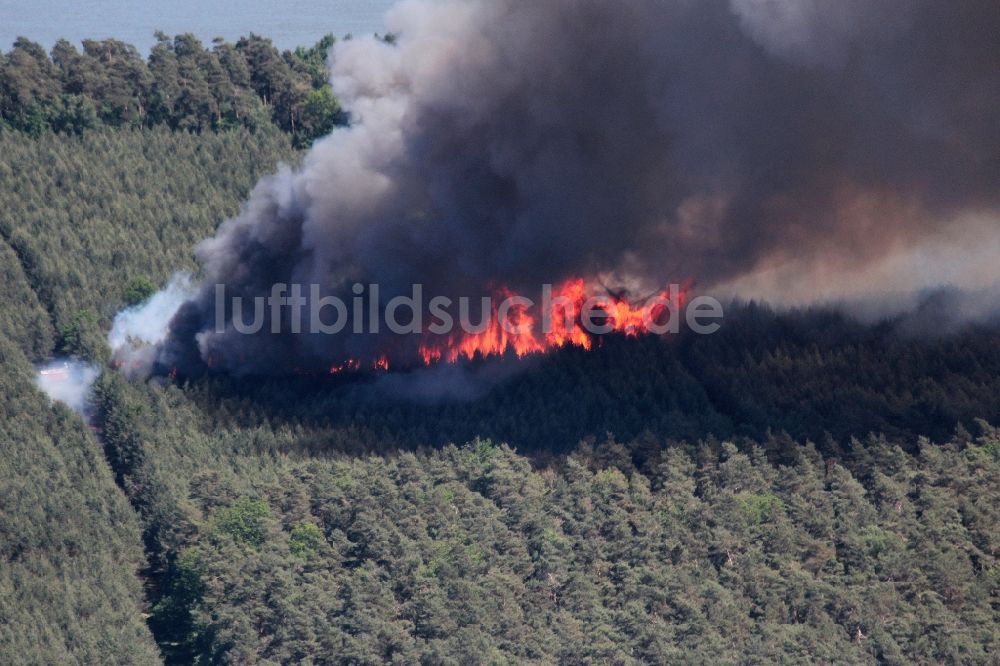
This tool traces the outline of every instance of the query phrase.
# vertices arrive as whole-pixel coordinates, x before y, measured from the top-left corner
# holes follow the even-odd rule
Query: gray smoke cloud
[[[197,247],[202,291],[180,308],[155,356],[158,367],[197,373],[211,356],[219,369],[238,372],[282,372],[386,353],[405,360],[416,342],[370,335],[239,335],[227,321],[218,333],[213,302],[215,284],[245,299],[268,294],[274,282],[313,284],[350,299],[350,284],[378,282],[385,300],[421,282],[426,293],[479,296],[501,283],[519,291],[564,278],[612,273],[653,283],[694,277],[703,285],[728,284],[776,266],[822,264],[825,273],[857,270],[947,229],[959,217],[973,213],[996,222],[1000,208],[1000,127],[995,114],[1000,105],[1000,14],[994,0],[405,0],[386,16],[394,44],[371,38],[340,42],[331,54],[332,84],[353,122],[315,144],[298,171],[284,170],[260,182],[241,213]]]

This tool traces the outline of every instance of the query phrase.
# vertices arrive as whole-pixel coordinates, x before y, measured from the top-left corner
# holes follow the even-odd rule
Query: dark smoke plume
[[[271,372],[321,368],[349,357],[369,359],[386,350],[405,358],[407,342],[372,336],[245,335],[215,332],[214,287],[222,282],[230,295],[267,296],[273,282],[316,284],[349,300],[352,283],[380,283],[383,301],[422,282],[426,293],[480,296],[500,284],[524,291],[569,277],[612,273],[656,283],[693,276],[703,285],[719,284],[789,260],[848,272],[933,234],[945,233],[962,215],[996,216],[1000,203],[1000,9],[993,0],[409,0],[386,17],[396,43],[362,38],[339,43],[331,55],[333,87],[353,122],[317,143],[298,172],[284,171],[259,183],[242,213],[197,247],[203,291],[179,310],[158,353],[158,366],[197,373],[210,356],[226,371]]]

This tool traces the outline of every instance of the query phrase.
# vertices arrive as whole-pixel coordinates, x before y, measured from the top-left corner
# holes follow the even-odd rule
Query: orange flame
[[[352,372],[359,370],[361,367],[361,361],[357,359],[349,359],[339,364],[329,367],[329,374],[338,374],[349,371]],[[387,355],[382,355],[371,363],[371,369],[377,371],[388,371],[390,366]]]
[[[478,354],[482,356],[501,355],[510,350],[519,357],[545,350],[545,346],[536,337],[534,331],[534,319],[523,305],[515,304],[507,312],[507,326],[502,325],[497,303],[517,295],[506,289],[499,289],[493,301],[491,314],[482,331],[474,333],[468,333],[460,330],[450,335],[432,339],[428,338],[420,347],[420,354],[425,364],[429,364],[443,360],[450,363],[456,362],[461,357],[472,359]]]
[[[419,350],[423,363],[429,364],[441,361],[452,363],[462,358],[473,359],[477,354],[483,357],[512,353],[519,357],[567,346],[574,346],[589,350],[593,344],[593,336],[582,325],[582,316],[585,305],[604,314],[596,317],[605,328],[617,333],[634,336],[649,332],[649,323],[662,321],[670,298],[669,292],[662,291],[655,295],[657,299],[651,308],[645,305],[654,295],[634,305],[622,296],[600,297],[589,291],[583,278],[570,279],[553,291],[548,331],[540,332],[536,329],[536,320],[523,305],[513,305],[508,312],[506,327],[500,320],[497,303],[517,295],[505,288],[497,290],[491,315],[483,330],[475,333],[460,331],[447,336],[432,337],[426,336]],[[686,296],[686,288],[677,293],[677,308],[683,307]]]
[[[661,291],[633,303],[623,295],[610,292],[606,294],[580,277],[567,281],[552,290],[548,312],[538,316],[529,309],[543,306],[510,300],[519,295],[507,288],[497,289],[491,302],[491,311],[478,332],[469,333],[459,327],[444,335],[423,334],[418,345],[419,358],[426,365],[442,362],[454,363],[460,360],[501,356],[511,354],[520,358],[565,347],[576,347],[589,350],[595,345],[595,334],[583,327],[586,316],[604,332],[612,332],[628,336],[636,336],[651,332],[650,323],[663,324],[668,310],[679,312],[684,305],[690,285],[682,286],[677,292]],[[386,372],[390,369],[389,354],[382,354],[374,359],[347,358],[327,369],[330,375],[363,371]],[[219,363],[219,357],[210,356],[205,360],[209,368]],[[501,305],[506,301],[506,313],[501,313]],[[672,297],[676,298],[673,308],[668,307]],[[544,330],[540,322],[548,322],[548,330]]]
[[[360,368],[360,362],[356,359],[348,359],[337,365],[331,366],[329,370],[329,374],[338,374],[347,371],[353,371]]]

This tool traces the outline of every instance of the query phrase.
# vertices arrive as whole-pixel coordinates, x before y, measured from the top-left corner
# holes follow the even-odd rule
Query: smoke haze
[[[177,273],[166,287],[142,303],[119,312],[115,317],[108,339],[114,361],[125,374],[140,376],[146,374],[154,362],[160,344],[168,337],[170,321],[182,305],[195,295],[189,274]]]
[[[216,283],[243,298],[266,295],[275,282],[323,285],[324,291],[346,295],[352,283],[380,283],[384,301],[420,282],[428,294],[486,295],[499,284],[521,291],[574,276],[611,275],[652,284],[695,277],[703,287],[753,285],[770,275],[779,294],[787,280],[809,298],[811,289],[882,266],[956,237],[995,241],[1000,217],[1000,128],[994,113],[1000,106],[1000,15],[995,0],[542,0],[404,0],[386,16],[394,44],[371,38],[340,42],[331,55],[333,89],[353,121],[315,144],[299,171],[284,170],[259,182],[243,211],[197,248],[202,287],[176,314],[164,341],[154,341],[156,366],[198,373],[212,356],[223,370],[260,373],[329,366],[345,358],[411,357],[414,341],[376,336],[239,335],[228,321],[216,332],[213,296]],[[916,288],[897,276],[901,288]]]
[[[41,390],[52,400],[61,402],[83,415],[87,415],[90,408],[89,399],[91,386],[99,374],[99,370],[96,366],[78,361],[57,359],[37,368],[35,382],[37,387]]]

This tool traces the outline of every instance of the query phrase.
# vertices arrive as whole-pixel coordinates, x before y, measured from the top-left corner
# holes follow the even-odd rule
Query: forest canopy
[[[1000,648],[1000,433],[1000,335],[998,325],[980,325],[937,337],[905,335],[891,320],[869,327],[836,310],[777,311],[755,303],[731,305],[721,333],[706,337],[610,337],[591,352],[571,348],[527,363],[510,378],[462,401],[416,401],[400,398],[370,375],[128,380],[108,364],[107,333],[116,311],[146,300],[178,270],[195,270],[191,247],[236,213],[259,178],[298,161],[307,143],[345,119],[326,81],[325,58],[333,39],[283,53],[259,35],[205,46],[189,35],[161,36],[147,59],[118,40],[59,42],[50,54],[25,38],[0,57],[0,518],[0,663],[312,663],[319,664],[452,663],[994,663]],[[54,356],[90,361],[102,370],[85,417],[47,399],[34,385],[35,364]]]
[[[114,39],[82,41],[82,50],[66,40],[59,40],[50,53],[26,38],[18,38],[6,54],[0,54],[0,126],[36,135],[46,131],[77,133],[102,126],[134,129],[166,126],[173,130],[201,132],[241,127],[256,129],[270,123],[289,133],[297,146],[304,147],[346,121],[326,78],[326,57],[335,40],[330,34],[312,46],[280,52],[269,39],[252,34],[233,44],[217,38],[208,48],[190,33],[170,37],[157,32],[157,42],[146,59],[133,46]]]

